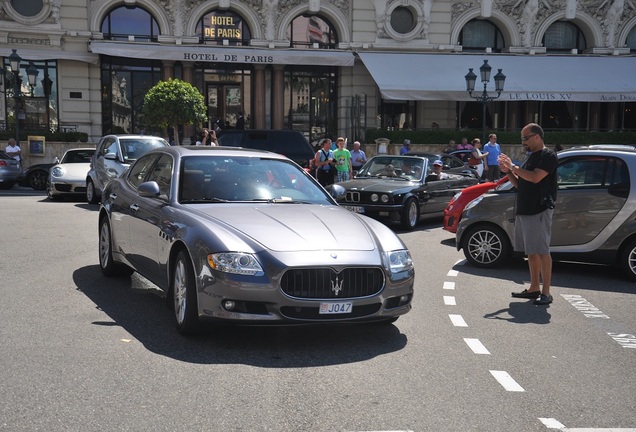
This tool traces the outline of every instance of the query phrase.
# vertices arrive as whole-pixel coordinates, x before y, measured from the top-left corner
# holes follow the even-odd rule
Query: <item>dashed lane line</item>
[[[463,338],[466,343],[471,349],[475,354],[484,354],[489,355],[490,353],[487,349],[478,339],[474,338]]]
[[[490,370],[490,372],[497,381],[503,386],[505,390],[513,392],[526,392],[506,371],[502,371]]]
[[[449,317],[452,323],[455,327],[468,327],[467,323],[465,321],[461,315],[453,314],[449,314]]]
[[[444,303],[445,305],[454,306],[456,305],[456,300],[454,296],[443,296]]]

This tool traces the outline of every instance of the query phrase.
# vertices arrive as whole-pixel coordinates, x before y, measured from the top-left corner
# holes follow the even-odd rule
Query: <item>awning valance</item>
[[[359,56],[377,84],[383,97],[390,100],[444,100],[465,101],[474,100],[467,94],[465,76],[471,67],[478,77],[473,95],[479,95],[484,91],[479,76],[479,68],[486,58],[492,69],[491,79],[488,87],[489,94],[495,95],[493,78],[499,68],[506,75],[505,86],[499,101],[571,101],[604,102],[636,101],[636,57],[556,55],[497,55],[451,54],[360,53]]]
[[[355,59],[353,52],[314,49],[310,50],[292,49],[273,49],[245,47],[228,47],[197,45],[167,45],[134,43],[130,42],[96,41],[91,41],[90,49],[93,53],[121,57],[162,60],[253,64],[275,64],[353,66]]]

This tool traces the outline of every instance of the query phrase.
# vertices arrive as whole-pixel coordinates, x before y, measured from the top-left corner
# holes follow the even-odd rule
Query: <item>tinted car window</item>
[[[170,186],[172,179],[173,158],[169,155],[162,155],[155,165],[151,172],[147,178],[147,181],[155,181],[159,185],[160,193],[160,197],[170,198],[169,197]]]
[[[130,168],[128,175],[128,181],[132,187],[136,189],[139,185],[145,181],[154,163],[157,158],[157,155],[148,155],[141,158]]]

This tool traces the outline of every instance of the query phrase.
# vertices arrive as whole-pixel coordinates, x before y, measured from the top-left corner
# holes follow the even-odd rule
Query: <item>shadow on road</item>
[[[109,326],[120,326],[152,352],[186,362],[205,364],[244,364],[267,368],[291,368],[324,366],[358,362],[403,349],[407,343],[407,338],[395,325],[373,324],[303,326],[218,326],[206,325],[198,336],[182,337],[176,330],[173,314],[165,305],[165,299],[154,285],[135,273],[132,277],[110,278],[103,276],[98,266],[88,266],[77,270],[72,274],[78,290],[84,293],[110,320],[90,323],[94,325]]]
[[[533,300],[526,300],[520,299],[519,301],[511,302],[508,307],[491,313],[485,314],[483,318],[502,320],[519,324],[549,324],[551,316],[548,310],[549,306],[542,306],[538,307],[533,304]]]

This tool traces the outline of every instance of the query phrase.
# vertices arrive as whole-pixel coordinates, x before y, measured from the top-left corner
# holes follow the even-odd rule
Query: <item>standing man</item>
[[[496,141],[498,136],[494,133],[489,135],[489,142],[485,145],[483,149],[484,153],[489,153],[486,159],[484,168],[487,172],[486,176],[486,180],[493,182],[497,181],[501,176],[500,166],[499,165],[498,158],[501,153],[500,145]]]
[[[411,142],[409,139],[405,139],[403,143],[403,147],[400,150],[400,155],[403,155],[409,153],[411,149]]]
[[[360,150],[360,145],[361,145],[359,141],[354,141],[353,146],[353,150],[349,153],[351,153],[352,173],[355,176],[362,167],[367,160],[364,151]]]
[[[521,167],[514,165],[509,156],[500,154],[499,163],[513,185],[517,187],[514,244],[514,250],[526,252],[530,273],[530,287],[520,292],[513,292],[511,297],[535,299],[534,305],[546,305],[552,303],[553,298],[550,292],[552,261],[549,248],[550,244],[553,211],[557,190],[557,172],[558,160],[556,154],[544,145],[544,131],[538,124],[530,123],[521,130],[522,143],[530,155]]]
[[[321,148],[317,152],[314,159],[314,165],[316,168],[316,178],[323,187],[333,184],[333,171],[331,171],[336,169],[332,165],[334,158],[333,152],[331,149],[332,140],[328,138],[324,138],[321,143]]]
[[[9,138],[7,148],[6,146],[5,152],[9,156],[18,161],[20,165],[20,169],[21,167],[21,151],[20,147],[16,144],[16,142],[15,138]]]
[[[335,163],[337,179],[336,177],[335,182],[341,182],[346,181],[350,179],[352,175],[352,168],[351,155],[348,149],[344,148],[345,143],[345,139],[343,137],[339,137],[336,142],[337,148],[333,153]]]
[[[238,111],[238,116],[235,127],[237,129],[241,129],[241,130],[245,129],[245,121],[244,116],[242,111]]]

